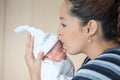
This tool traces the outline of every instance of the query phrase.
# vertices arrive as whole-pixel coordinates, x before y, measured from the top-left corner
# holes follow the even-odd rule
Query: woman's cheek
[[[67,52],[70,54],[76,54],[78,52],[79,44],[77,43],[80,43],[80,33],[79,32],[71,31],[73,32],[69,33],[69,37],[68,41],[69,39],[67,46],[66,44]]]
[[[73,30],[70,34],[69,32],[70,37],[69,35],[70,39],[71,40],[77,40],[79,36],[79,33],[78,33],[74,31]]]

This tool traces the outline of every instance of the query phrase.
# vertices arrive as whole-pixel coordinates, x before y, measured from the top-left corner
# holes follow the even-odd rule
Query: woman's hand
[[[37,60],[34,58],[33,51],[34,40],[32,36],[31,37],[30,32],[27,36],[26,48],[26,52],[25,57],[26,63],[30,74],[31,80],[41,80],[41,75],[40,77],[41,72],[40,74],[41,70],[41,63],[43,58],[43,54],[41,51],[39,54]]]

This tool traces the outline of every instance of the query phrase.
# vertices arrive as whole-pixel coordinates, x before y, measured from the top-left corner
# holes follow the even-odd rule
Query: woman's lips
[[[62,45],[65,50],[64,42],[62,42]]]
[[[65,43],[63,42],[62,41],[62,45],[65,51],[66,51]]]
[[[66,47],[65,49],[64,44],[62,44],[62,49],[63,47],[64,52],[66,52]]]
[[[67,53],[66,52],[66,49],[64,48],[63,47],[63,52]]]

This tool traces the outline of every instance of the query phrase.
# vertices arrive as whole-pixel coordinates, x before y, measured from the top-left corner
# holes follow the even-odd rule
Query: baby
[[[72,63],[66,55],[65,51],[62,46],[62,44],[59,40],[55,45],[50,51],[50,52],[47,53],[49,54],[46,54],[42,63],[41,74],[41,80],[70,80],[73,76],[74,71],[74,67],[73,67]]]
[[[44,59],[48,59],[53,60],[58,62],[62,60],[65,60],[66,58],[66,54],[65,49],[64,49],[62,44],[61,41],[58,40],[58,41],[55,45],[44,57]]]
[[[20,32],[24,30],[27,30],[34,38],[34,46],[33,53],[35,58],[37,59],[38,53],[41,51],[45,52],[44,53],[44,58],[42,62],[41,73],[41,80],[68,80],[72,79],[74,72],[74,67],[70,59],[67,57],[65,49],[64,49],[62,44],[57,35],[55,35],[51,33],[45,33],[39,29],[35,29],[34,27],[31,27],[27,25],[23,26],[21,26],[15,29],[15,32]]]

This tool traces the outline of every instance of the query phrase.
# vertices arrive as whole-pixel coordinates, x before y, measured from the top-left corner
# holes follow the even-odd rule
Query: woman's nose
[[[60,39],[61,40],[63,33],[63,31],[60,26],[57,31],[57,33]]]
[[[60,34],[58,34],[60,41],[62,36],[61,34]]]
[[[61,31],[60,26],[57,31],[57,33],[60,39],[61,39],[62,33],[62,29]]]

